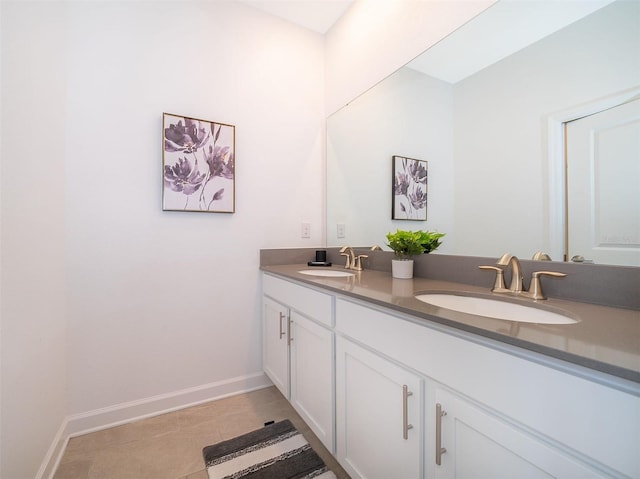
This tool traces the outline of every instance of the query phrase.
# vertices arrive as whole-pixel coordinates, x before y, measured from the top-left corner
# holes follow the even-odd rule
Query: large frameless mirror
[[[447,233],[438,253],[496,257],[507,251],[526,259],[543,250],[555,261],[578,256],[598,263],[640,266],[640,101],[640,2],[630,0],[582,2],[530,1],[500,1],[419,57],[329,117],[327,124],[327,246],[384,244],[385,233],[399,229],[428,229]],[[427,221],[392,220],[393,156],[427,161]],[[621,106],[620,117],[597,118],[599,114]],[[565,159],[569,169],[565,176]]]

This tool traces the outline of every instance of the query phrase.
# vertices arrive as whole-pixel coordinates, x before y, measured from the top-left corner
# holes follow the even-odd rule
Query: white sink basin
[[[479,316],[521,322],[545,324],[571,324],[579,321],[565,315],[542,309],[514,303],[492,299],[441,293],[429,293],[415,296],[418,300],[432,305],[451,310]]]
[[[337,270],[325,270],[317,269],[319,270],[312,269],[307,270],[302,270],[298,271],[299,273],[312,276],[327,277],[350,277],[355,275],[352,272]]]

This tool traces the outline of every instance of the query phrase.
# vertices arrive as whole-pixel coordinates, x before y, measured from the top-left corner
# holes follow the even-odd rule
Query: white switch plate
[[[343,223],[337,223],[337,238],[345,238],[346,232],[346,225]]]
[[[301,238],[310,238],[311,236],[311,224],[307,222],[303,222],[301,225]]]

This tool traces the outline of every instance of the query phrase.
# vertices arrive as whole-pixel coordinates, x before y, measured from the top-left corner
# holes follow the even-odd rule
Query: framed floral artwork
[[[235,209],[235,126],[226,124],[167,113],[163,113],[163,211],[180,211],[234,213]]]
[[[392,214],[392,220],[414,220],[423,221],[427,219],[427,161],[408,158],[400,156],[393,156]]]

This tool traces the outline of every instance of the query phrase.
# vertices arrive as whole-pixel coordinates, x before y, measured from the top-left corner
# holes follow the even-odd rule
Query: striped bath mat
[[[332,479],[336,477],[326,466],[322,460],[288,419],[217,444],[205,447],[203,451],[204,459],[210,479],[301,479],[305,478]]]

